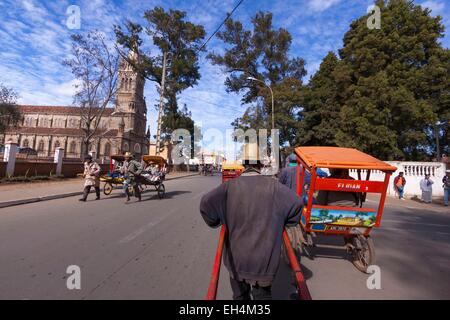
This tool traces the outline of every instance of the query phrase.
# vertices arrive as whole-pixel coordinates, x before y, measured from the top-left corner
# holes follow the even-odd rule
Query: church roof
[[[27,105],[18,105],[19,109],[21,113],[33,113],[46,114],[69,115],[80,115],[80,108],[72,106],[47,106]],[[114,108],[106,108],[103,115],[108,116],[114,112]]]
[[[19,132],[22,134],[51,135],[72,136],[83,136],[83,131],[78,128],[58,128],[36,127],[18,127],[16,128],[10,128],[6,133],[12,133]],[[116,137],[118,133],[118,129],[101,130],[99,129],[96,136],[106,137],[104,138],[112,137]]]

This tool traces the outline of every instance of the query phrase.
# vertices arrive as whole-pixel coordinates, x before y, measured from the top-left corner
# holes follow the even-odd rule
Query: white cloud
[[[421,4],[423,7],[429,8],[432,12],[433,14],[437,15],[442,13],[445,6],[445,3],[443,2],[433,0],[429,0],[424,2]]]
[[[309,3],[309,8],[314,11],[317,12],[321,12],[326,10],[332,6],[337,4],[342,0],[310,0]]]

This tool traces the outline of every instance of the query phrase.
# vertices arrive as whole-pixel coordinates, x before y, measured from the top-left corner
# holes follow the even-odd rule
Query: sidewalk
[[[445,207],[443,204],[443,199],[442,202],[433,200],[433,203],[429,204],[424,203],[417,200],[413,200],[408,198],[404,200],[397,199],[399,197],[394,197],[388,196],[386,199],[385,206],[391,206],[404,207],[406,208],[420,210],[420,209],[450,214],[450,207]],[[370,202],[374,202],[378,203],[379,199],[379,195],[370,194],[372,195],[368,195],[367,200]]]
[[[4,184],[0,185],[0,208],[41,201],[45,201],[49,200],[81,195],[83,187],[84,181],[82,178],[75,178],[59,181],[26,183],[10,184]],[[166,181],[177,179],[189,176],[198,175],[198,172],[175,172],[168,175],[167,174]]]

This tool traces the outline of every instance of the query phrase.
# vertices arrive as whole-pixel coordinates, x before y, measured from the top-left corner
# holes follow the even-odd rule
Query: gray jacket
[[[283,229],[286,225],[291,226],[298,224],[301,217],[302,201],[294,192],[271,177],[256,175],[244,175],[236,179],[230,180],[203,196],[200,206],[201,213],[206,223],[213,228],[225,224],[227,231],[224,253],[224,263],[233,278],[239,281],[245,280],[271,282],[274,278],[278,268],[281,250]]]

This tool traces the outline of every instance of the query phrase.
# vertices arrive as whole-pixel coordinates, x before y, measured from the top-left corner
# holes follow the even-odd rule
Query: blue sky
[[[187,11],[188,20],[204,25],[209,36],[239,0],[158,0],[140,1],[132,0],[118,1],[96,0],[47,1],[31,0],[0,0],[0,82],[15,89],[20,95],[20,103],[42,105],[70,105],[72,101],[74,80],[69,70],[60,64],[70,53],[70,36],[74,31],[66,28],[66,10],[71,5],[78,5],[81,10],[81,32],[97,28],[113,37],[112,28],[114,24],[122,24],[125,19],[141,21],[144,10],[159,6]],[[341,47],[343,36],[352,20],[366,13],[368,7],[375,0],[245,0],[233,17],[240,20],[248,26],[251,18],[258,10],[274,12],[274,27],[284,27],[293,35],[293,42],[290,55],[303,57],[306,61],[308,73],[305,82],[317,70],[323,57],[331,50],[335,51]],[[180,96],[180,105],[185,102],[192,113],[195,121],[202,124],[203,129],[215,128],[224,132],[235,118],[241,115],[246,106],[240,106],[240,97],[235,94],[227,94],[223,83],[226,76],[219,67],[211,65],[204,55],[200,59],[202,78],[197,86],[187,90]],[[415,2],[432,9],[432,15],[442,15],[446,29],[450,30],[450,2],[446,0],[423,0]],[[155,132],[157,115],[154,106],[158,98],[154,83],[147,82],[145,92],[149,113],[149,122],[153,136]],[[208,44],[207,50],[222,50],[222,45],[216,38]],[[449,31],[442,41],[445,47],[450,47]]]

